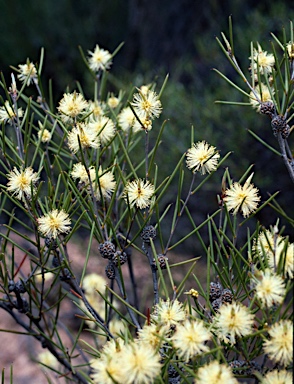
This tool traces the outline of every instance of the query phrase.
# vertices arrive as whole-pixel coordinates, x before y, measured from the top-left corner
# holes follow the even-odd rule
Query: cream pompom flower
[[[205,343],[211,339],[211,334],[202,321],[198,320],[186,320],[182,323],[177,325],[176,330],[174,334],[171,339],[174,346],[177,350],[178,355],[186,361],[190,359],[194,356],[209,351],[209,347],[203,343]]]
[[[71,221],[68,214],[64,210],[60,210],[54,209],[43,216],[37,219],[38,225],[38,229],[41,234],[47,237],[50,237],[54,239],[60,234],[64,234],[70,232],[70,227]]]
[[[122,129],[125,132],[129,130],[133,127],[134,124],[136,119],[134,114],[130,107],[125,107],[119,114],[117,118],[118,122],[118,124]]]
[[[286,294],[285,283],[281,276],[277,275],[273,273],[268,268],[264,271],[260,271],[257,276],[253,278],[253,283],[255,286],[256,296],[260,301],[262,305],[269,308],[275,305],[282,303]]]
[[[93,53],[92,51],[88,51],[89,55],[88,62],[89,62],[89,66],[92,71],[97,72],[101,70],[104,71],[110,68],[110,67],[112,63],[112,56],[109,51],[99,47],[98,43],[95,47]]]
[[[145,324],[142,329],[141,328],[138,332],[138,339],[136,340],[142,344],[146,343],[147,344],[151,346],[155,349],[158,349],[166,339],[168,334],[169,328],[164,325],[151,323],[152,324]]]
[[[142,92],[142,91],[138,89],[139,93],[134,94],[133,101],[131,104],[134,107],[135,111],[140,119],[145,119],[143,118],[151,119],[158,118],[162,111],[162,106],[158,96],[154,91],[148,89],[146,92]]]
[[[48,350],[45,351],[40,353],[39,353],[38,357],[39,363],[40,363],[54,369],[57,369],[59,363],[55,356]]]
[[[249,101],[252,107],[258,111],[256,112],[260,112],[260,109],[261,103],[269,102],[273,102],[272,97],[275,93],[274,89],[270,88],[266,85],[263,83],[259,83],[254,89],[255,93],[251,90],[250,95]]]
[[[227,365],[218,363],[220,362],[214,360],[208,364],[203,366],[198,369],[197,373],[197,377],[194,382],[194,384],[220,384],[224,383],[229,384],[238,384],[237,378],[235,379],[231,369]]]
[[[253,212],[257,209],[258,203],[260,200],[260,196],[258,196],[258,189],[251,184],[251,180],[253,176],[253,172],[245,182],[242,187],[238,182],[233,183],[230,188],[225,191],[225,196],[223,200],[226,204],[228,210],[230,211],[232,210],[233,215],[236,215],[238,211],[241,211],[244,217],[247,217]]]
[[[294,43],[290,41],[286,46],[288,54],[290,59],[293,60],[294,58]]]
[[[262,74],[267,74],[271,73],[273,68],[275,64],[275,59],[273,54],[269,53],[266,52],[268,51],[263,51],[262,48],[258,42],[257,45],[257,50],[255,47],[253,50],[253,57],[249,57],[249,59],[253,59],[254,61],[254,70],[256,74],[257,70]]]
[[[169,327],[185,320],[187,315],[185,310],[183,304],[176,299],[172,301],[169,299],[165,300],[160,299],[158,304],[155,305],[154,311],[151,316],[152,320],[157,324],[165,325]]]
[[[93,185],[94,195],[97,201],[100,201],[102,198],[102,196],[107,199],[110,199],[113,192],[115,190],[116,184],[113,173],[110,171],[103,171],[101,165],[98,171],[98,179],[96,176],[96,170],[95,172],[95,177],[91,171],[91,178]],[[90,194],[90,187],[88,187],[88,191]]]
[[[261,384],[293,384],[293,376],[292,372],[284,370],[274,370],[272,371],[267,373],[262,379],[260,383]]]
[[[57,108],[61,116],[61,119],[66,123],[70,123],[74,121],[80,114],[84,112],[88,105],[87,101],[84,99],[83,95],[75,91],[72,93],[65,93],[59,103],[59,105]]]
[[[230,304],[222,305],[219,310],[214,320],[213,329],[215,329],[217,336],[224,340],[224,342],[233,345],[236,343],[236,337],[240,337],[249,335],[252,331],[254,320],[254,315],[250,313],[249,309],[240,303],[234,302]]]
[[[128,182],[126,186],[123,193],[123,197],[128,204],[132,207],[135,205],[137,208],[142,209],[149,207],[151,203],[151,199],[154,194],[155,189],[153,185],[149,181],[145,181],[141,179],[138,179],[131,182]]]
[[[210,173],[217,169],[218,160],[220,156],[215,147],[210,145],[204,141],[194,143],[192,147],[187,151],[186,156],[186,163],[188,168],[194,172],[199,171],[203,175],[206,173]]]
[[[100,116],[92,120],[91,118],[91,120],[88,125],[90,130],[98,137],[102,144],[102,145],[106,145],[115,135],[116,133],[115,126],[112,120],[109,118],[105,116]]]
[[[38,82],[37,70],[34,64],[27,59],[27,60],[26,64],[22,64],[18,65],[20,73],[17,76],[21,82],[22,81],[24,84],[26,81],[26,85],[29,86],[31,82],[37,84]]]
[[[99,137],[98,137],[96,132],[87,125],[84,123],[77,123],[75,127],[68,133],[68,145],[70,149],[73,153],[77,153],[80,149],[91,148],[97,148],[100,146],[100,142]]]
[[[7,191],[11,192],[16,198],[20,200],[25,199],[30,199],[33,191],[33,195],[36,189],[35,186],[39,179],[39,175],[30,167],[23,169],[18,170],[15,166],[12,171],[7,174],[8,181],[7,186]]]
[[[270,359],[284,366],[288,366],[293,360],[293,322],[289,320],[280,320],[280,321],[272,325],[268,332],[271,339],[264,341],[264,352],[268,355]]]
[[[10,105],[8,100],[6,100],[4,104],[4,106],[0,107],[0,123],[4,122],[5,123],[9,122],[11,124],[13,120],[17,118],[17,117],[20,118],[23,116],[23,112],[22,108],[18,108],[17,111],[13,108]]]
[[[106,280],[103,276],[99,275],[96,273],[92,273],[86,275],[83,280],[83,288],[85,291],[85,293],[90,295],[97,294],[97,291],[104,293],[105,289],[105,285],[107,285],[107,281]]]
[[[156,378],[160,373],[161,369],[161,365],[160,363],[161,357],[159,353],[152,347],[150,345],[132,342],[133,343],[128,344],[123,351],[121,359],[121,368],[124,379],[123,384],[145,384],[154,383]]]

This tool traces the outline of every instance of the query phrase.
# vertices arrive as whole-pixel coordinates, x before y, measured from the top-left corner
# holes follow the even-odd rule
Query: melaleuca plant
[[[202,140],[195,142],[192,128],[190,148],[176,160],[171,175],[161,173],[161,144],[168,122],[159,123],[164,107],[161,102],[167,78],[160,87],[154,83],[108,92],[108,78],[117,50],[113,54],[97,45],[93,51],[81,55],[93,80],[93,92],[87,96],[79,82],[75,89],[66,91],[55,106],[51,92],[46,97],[42,84],[43,50],[39,63],[27,62],[15,68],[8,87],[3,75],[1,85],[5,93],[0,111],[1,129],[1,212],[4,222],[1,229],[0,310],[11,317],[10,333],[18,323],[24,333],[35,340],[33,358],[49,376],[62,377],[69,382],[106,384],[111,383],[237,383],[239,377],[266,383],[281,380],[292,382],[290,370],[292,362],[293,342],[291,310],[294,246],[284,228],[279,226],[280,215],[293,227],[294,221],[276,205],[272,228],[265,228],[255,220],[255,214],[276,200],[276,193],[267,199],[253,183],[252,165],[238,181],[233,181],[228,168],[221,169],[230,153],[221,157],[220,149]],[[200,223],[194,209],[208,181],[218,175],[221,184],[215,192],[216,199],[205,219]],[[202,252],[198,257],[180,258],[176,251],[189,237],[201,245]],[[286,106],[273,101],[273,114],[285,118]],[[179,239],[175,236],[184,216],[187,222],[185,235]],[[256,67],[258,80],[267,74],[256,65],[252,51],[252,74]],[[166,205],[163,199],[168,190],[174,191],[174,203]],[[289,131],[278,128],[277,133],[279,140],[287,140]],[[81,244],[82,253],[75,257],[72,244]],[[261,104],[255,89],[250,98]],[[204,269],[198,268],[200,258],[206,261]],[[270,64],[266,73],[274,71]]]

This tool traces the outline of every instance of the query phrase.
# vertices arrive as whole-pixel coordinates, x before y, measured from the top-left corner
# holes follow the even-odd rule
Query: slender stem
[[[118,268],[116,266],[115,268],[115,279],[120,290],[121,294],[126,302],[126,303],[130,304],[127,296],[123,289],[121,280]],[[134,313],[130,307],[128,306],[126,306],[131,319],[137,329],[141,329],[141,327]]]
[[[148,173],[148,159],[149,143],[149,137],[148,130],[146,130],[145,133],[145,176],[147,181],[149,176]]]
[[[193,175],[188,193],[185,201],[182,207],[180,212],[177,217],[173,228],[171,230],[170,235],[168,240],[164,251],[163,253],[165,256],[167,252],[171,241],[177,226],[179,221],[188,202],[192,194],[192,190],[196,175],[196,173],[193,173]]]
[[[152,255],[150,248],[150,246],[149,245],[147,249],[145,246],[145,242],[143,242],[142,248],[146,255],[148,259],[152,273],[153,284],[154,298],[154,304],[156,304],[160,301],[159,300],[158,282],[157,273],[156,264],[154,263]]]
[[[139,310],[139,301],[137,289],[137,284],[135,278],[133,266],[132,259],[131,255],[128,255],[128,265],[131,282],[132,286],[132,290],[134,298],[134,307]]]
[[[286,152],[285,140],[282,138],[281,133],[282,132],[278,132],[278,141],[280,148],[282,156],[282,158],[287,169],[289,173],[291,179],[294,184],[294,167],[293,162],[294,164],[293,157],[291,160],[291,164],[289,161]]]

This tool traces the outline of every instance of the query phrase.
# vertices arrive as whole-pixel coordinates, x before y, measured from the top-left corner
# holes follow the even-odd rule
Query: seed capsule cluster
[[[227,288],[224,289],[220,283],[218,282],[211,282],[210,284],[209,299],[211,303],[213,310],[217,313],[222,304],[228,304],[232,303],[233,299],[233,294],[231,290]]]

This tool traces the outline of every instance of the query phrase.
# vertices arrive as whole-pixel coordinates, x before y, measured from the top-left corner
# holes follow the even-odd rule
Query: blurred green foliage
[[[215,37],[228,30],[228,18],[231,14],[233,19],[236,55],[245,72],[249,65],[250,41],[259,41],[266,51],[270,46],[270,32],[281,35],[283,27],[288,28],[289,10],[284,1],[273,2],[268,0],[262,2],[233,0],[222,3],[215,0],[198,1],[192,0],[145,1],[91,0],[84,2],[71,0],[47,1],[28,0],[24,2],[15,0],[7,1],[1,0],[0,33],[1,45],[0,58],[1,68],[8,82],[10,74],[9,65],[17,65],[25,62],[28,56],[33,62],[38,60],[41,47],[45,48],[44,77],[53,80],[54,101],[56,105],[67,86],[71,90],[76,88],[75,80],[82,83],[86,98],[91,98],[90,77],[86,70],[78,49],[79,44],[85,51],[92,50],[97,43],[112,52],[123,40],[125,45],[115,58],[110,78],[113,92],[117,92],[117,85],[129,89],[131,84],[139,86],[156,80],[159,89],[168,71],[171,76],[162,98],[164,109],[163,118],[169,118],[163,138],[162,151],[165,155],[162,165],[164,174],[170,173],[173,163],[170,159],[178,159],[191,143],[191,124],[195,129],[195,140],[206,140],[220,150],[222,155],[234,151],[227,162],[232,176],[236,181],[252,163],[255,173],[254,182],[260,189],[264,199],[277,190],[281,191],[278,201],[284,209],[293,207],[292,185],[281,159],[266,149],[248,133],[246,129],[251,129],[272,146],[278,148],[270,127],[270,121],[264,116],[259,115],[249,107],[216,105],[214,100],[227,100],[246,101],[211,69],[217,68],[235,81],[239,81],[217,44]],[[195,204],[195,212],[201,221],[207,213],[216,209],[216,193],[220,193],[222,175],[220,171],[212,178],[204,197],[198,196],[195,201],[201,201],[201,205]],[[268,207],[257,216],[266,227],[276,221],[275,212]],[[167,195],[166,203],[170,202]]]

